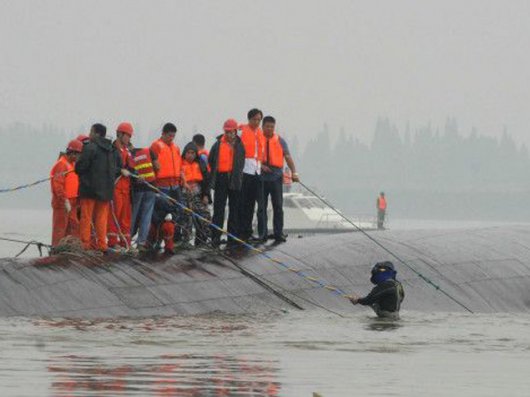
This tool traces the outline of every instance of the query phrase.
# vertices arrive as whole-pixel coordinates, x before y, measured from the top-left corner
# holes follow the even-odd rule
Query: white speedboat
[[[317,197],[309,193],[297,191],[292,187],[285,190],[283,195],[284,223],[284,229],[285,233],[298,234],[333,233],[339,233],[357,231],[359,228],[365,230],[372,230],[377,228],[377,225],[375,216],[346,216],[353,222],[354,226],[332,209],[326,205]],[[269,231],[272,226],[272,206],[269,199],[268,211]]]

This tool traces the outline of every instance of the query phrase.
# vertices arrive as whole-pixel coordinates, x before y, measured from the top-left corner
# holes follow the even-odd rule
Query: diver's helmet
[[[371,271],[372,277],[371,275],[370,281],[374,284],[378,284],[379,275],[382,273],[385,273],[386,277],[383,278],[387,279],[390,278],[395,279],[397,272],[394,267],[393,263],[389,261],[379,262],[374,265]]]

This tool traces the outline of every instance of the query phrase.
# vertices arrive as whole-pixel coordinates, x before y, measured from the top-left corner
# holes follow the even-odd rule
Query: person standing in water
[[[399,313],[400,307],[405,295],[402,284],[396,280],[397,273],[392,263],[388,261],[376,263],[372,269],[370,281],[376,285],[366,297],[360,297],[354,294],[350,299],[353,304],[359,304],[367,306],[371,306],[374,311],[379,317],[388,318],[399,318]]]

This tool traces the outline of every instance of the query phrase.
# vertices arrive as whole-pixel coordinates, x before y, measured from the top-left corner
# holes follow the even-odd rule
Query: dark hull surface
[[[0,259],[0,316],[35,316],[97,318],[187,315],[217,312],[236,314],[261,312],[282,309],[292,310],[325,308],[344,313],[368,309],[350,305],[348,300],[317,287],[293,273],[255,253],[241,252],[234,258],[227,258],[212,252],[190,250],[171,257],[146,258],[114,257],[100,259],[66,256],[35,259]],[[525,226],[500,227],[464,230],[373,231],[372,236],[453,297],[475,312],[530,312],[530,228]],[[369,271],[376,261],[391,260],[397,265],[399,279],[403,282],[406,292],[403,310],[438,311],[463,311],[461,307],[395,260],[359,232],[291,239],[285,244],[266,248],[269,255],[341,289],[363,295],[370,290]]]

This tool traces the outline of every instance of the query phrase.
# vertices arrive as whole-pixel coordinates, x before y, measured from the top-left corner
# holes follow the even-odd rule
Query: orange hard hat
[[[120,132],[129,135],[131,138],[133,134],[133,127],[131,123],[127,122],[123,122],[119,124],[116,130],[116,132]]]
[[[224,122],[223,129],[225,131],[230,131],[237,130],[238,128],[238,122],[234,119],[229,119]]]
[[[83,143],[84,143],[90,139],[89,136],[82,134],[81,134],[77,136],[76,139],[77,140]]]
[[[83,144],[80,140],[76,139],[69,141],[67,148],[67,151],[69,151],[81,153],[83,148]]]

